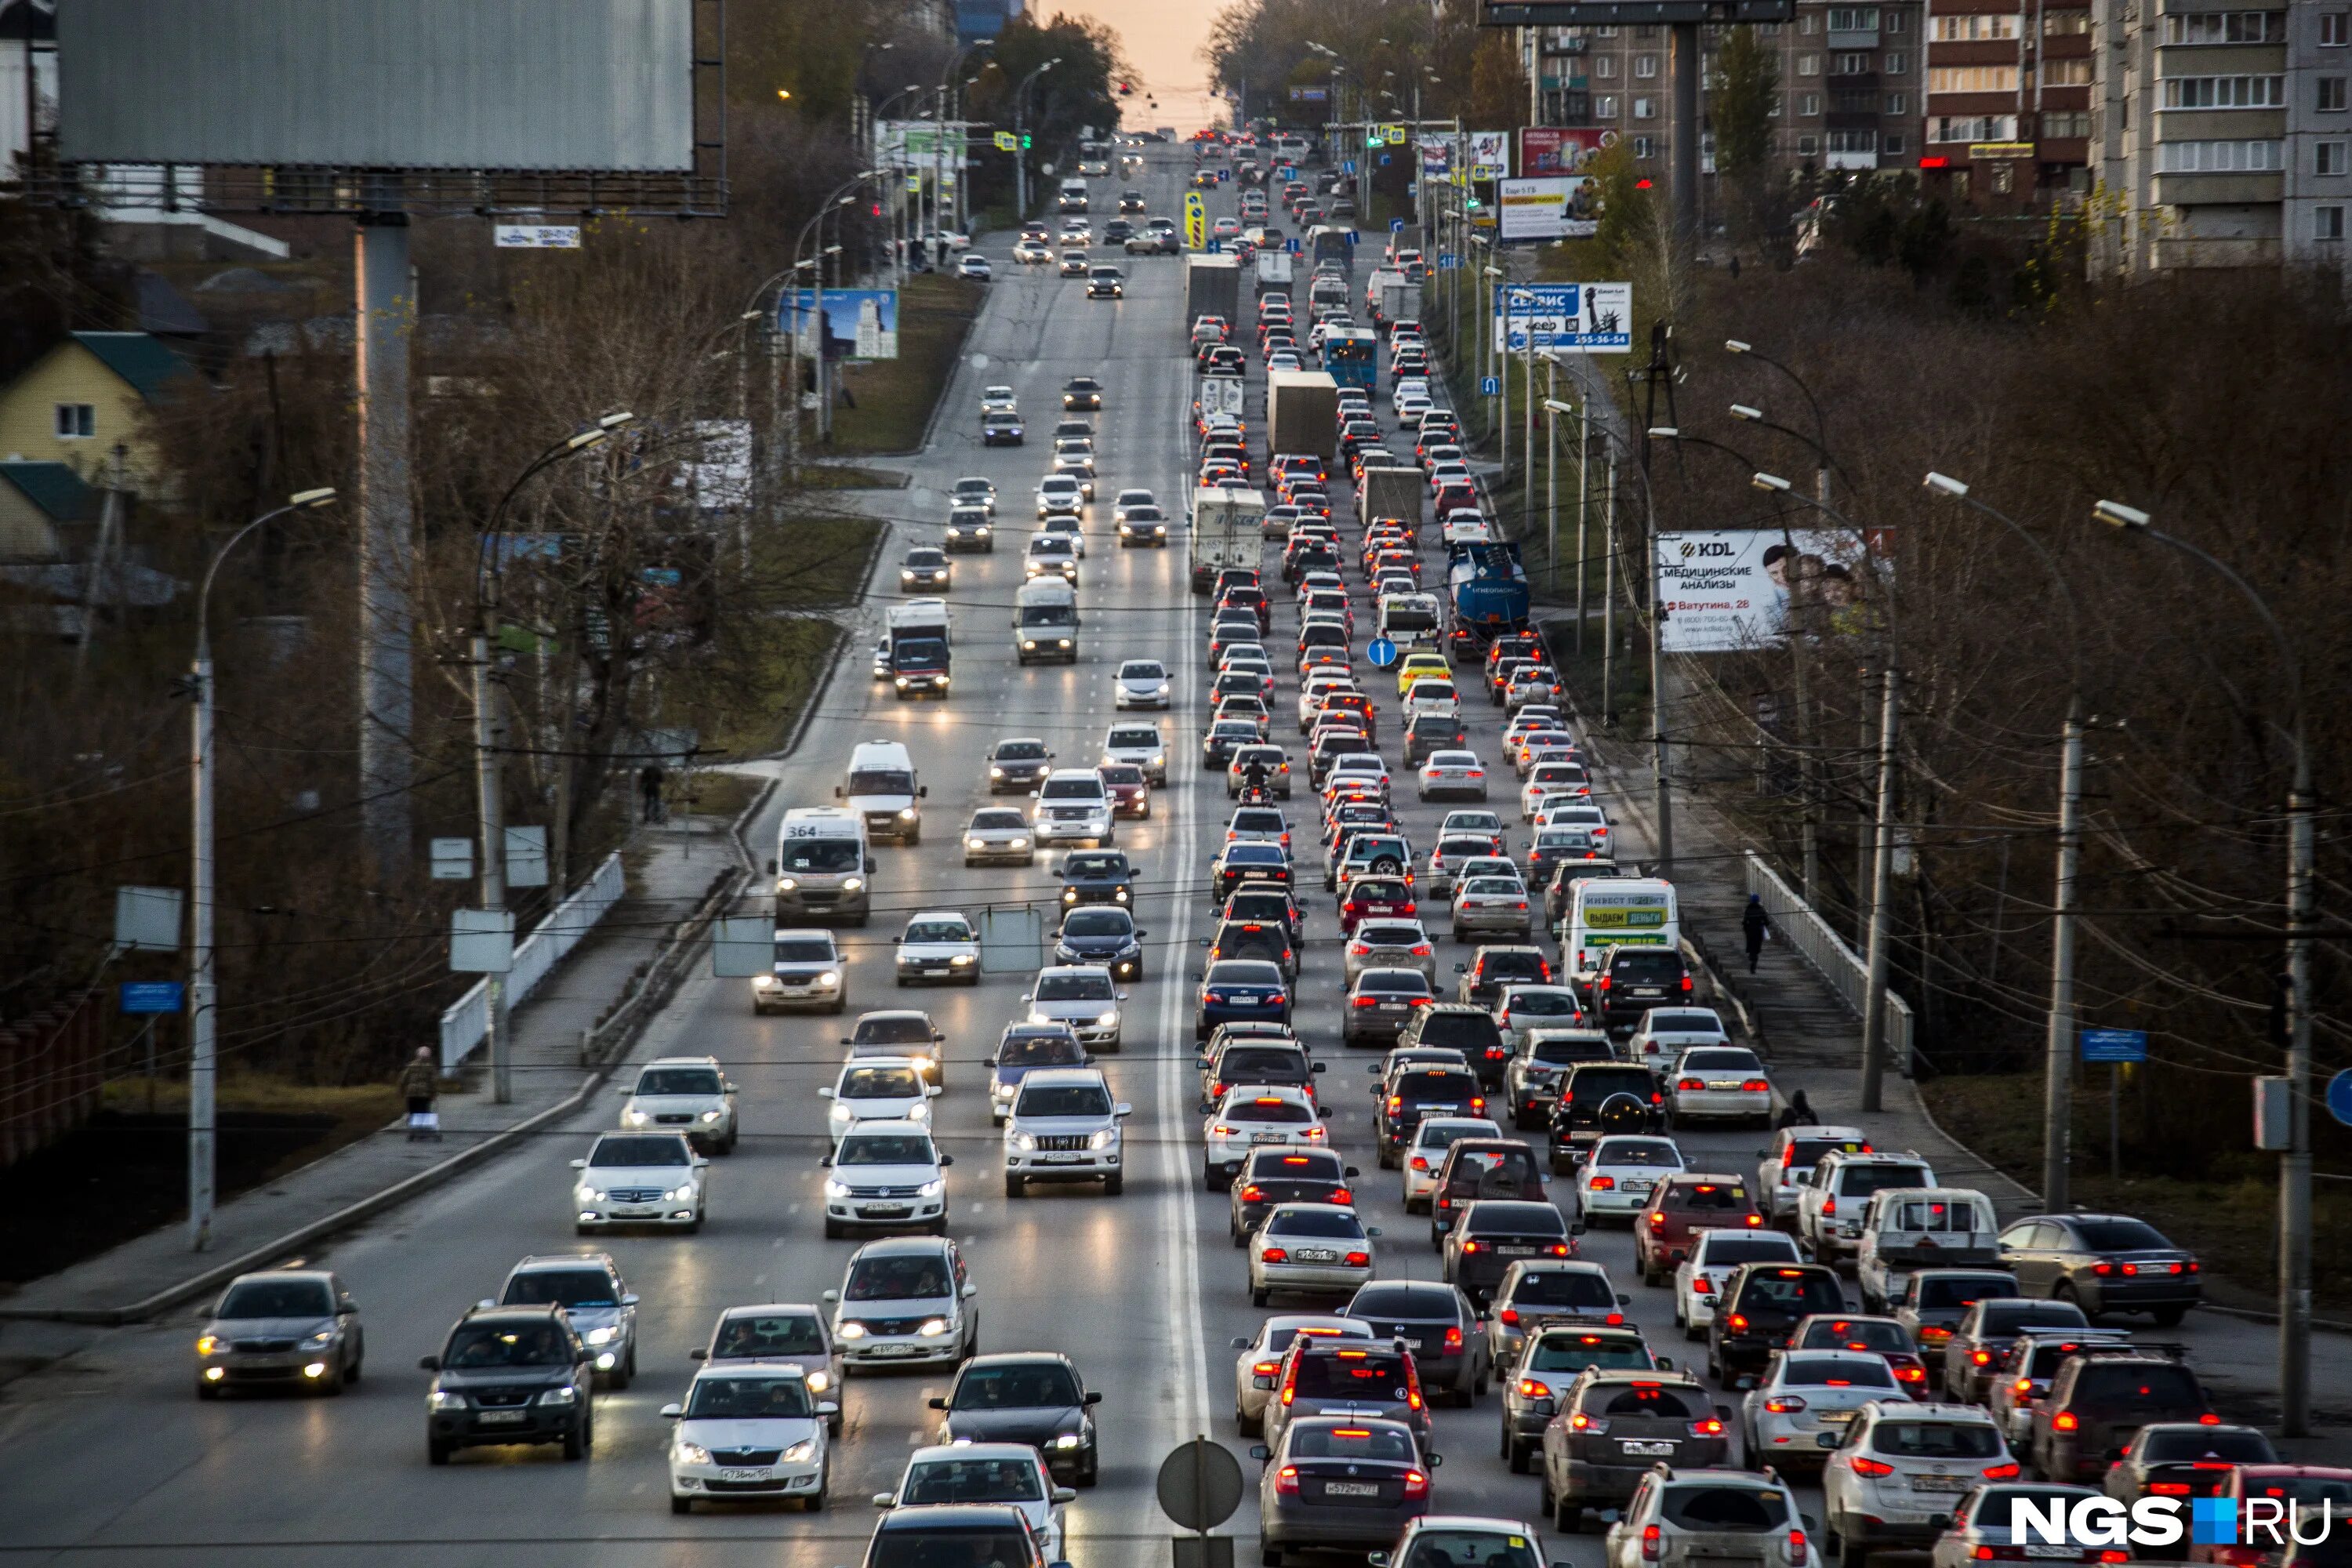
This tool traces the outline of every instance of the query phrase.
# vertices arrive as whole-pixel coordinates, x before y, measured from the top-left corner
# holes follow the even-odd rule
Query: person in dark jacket
[[[1769,921],[1758,895],[1751,893],[1741,918],[1748,970],[1751,974],[1757,973],[1761,952],[1765,943],[1769,927]]]
[[[439,1076],[430,1047],[420,1047],[412,1059],[403,1068],[397,1086],[404,1100],[408,1118],[407,1134],[410,1141],[439,1137],[436,1110]]]
[[[1793,1093],[1788,1104],[1776,1121],[1776,1130],[1819,1124],[1803,1090],[1800,1089]]]

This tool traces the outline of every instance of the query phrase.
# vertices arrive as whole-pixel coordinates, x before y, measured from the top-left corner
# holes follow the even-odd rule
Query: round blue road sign
[[[1394,664],[1399,657],[1397,646],[1391,639],[1381,636],[1371,640],[1367,648],[1368,660],[1376,668],[1385,668]],[[2352,1073],[2347,1073],[2347,1077],[2352,1077]]]
[[[2326,1088],[2326,1102],[2331,1114],[2340,1123],[2352,1126],[2352,1068],[2337,1072],[2330,1079]]]

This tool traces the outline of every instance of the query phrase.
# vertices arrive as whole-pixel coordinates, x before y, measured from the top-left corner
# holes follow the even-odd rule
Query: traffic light
[[[1024,132],[1020,134],[1020,146],[1023,151],[1026,151],[1032,148],[1034,139],[1032,134]]]
[[[869,204],[869,216],[878,220],[882,216],[882,204],[877,200]]]

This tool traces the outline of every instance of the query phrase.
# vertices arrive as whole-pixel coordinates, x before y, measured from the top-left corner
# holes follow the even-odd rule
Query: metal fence
[[[1868,985],[1868,963],[1753,850],[1744,854],[1747,891],[1760,898],[1776,937],[1794,948],[1858,1018],[1864,1016]],[[1913,1015],[1909,1005],[1890,988],[1887,994],[1887,1047],[1892,1060],[1906,1077],[1913,1073]]]
[[[512,968],[506,977],[509,1007],[520,1005],[621,899],[626,880],[619,852],[609,855],[586,883],[562,902],[514,949]],[[488,980],[471,986],[440,1018],[440,1059],[444,1073],[453,1071],[487,1037],[488,1024]]]

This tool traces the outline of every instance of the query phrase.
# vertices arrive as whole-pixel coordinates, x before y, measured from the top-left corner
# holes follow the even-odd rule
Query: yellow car
[[[1400,698],[1408,696],[1416,683],[1426,677],[1452,680],[1452,670],[1449,661],[1440,653],[1420,651],[1407,654],[1397,668],[1397,688]]]

